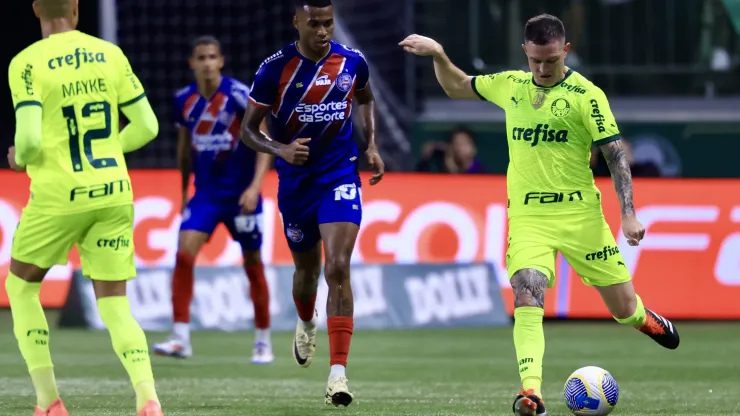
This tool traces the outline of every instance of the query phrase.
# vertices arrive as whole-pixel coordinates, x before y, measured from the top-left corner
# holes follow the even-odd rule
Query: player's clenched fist
[[[298,138],[289,144],[282,147],[279,156],[290,164],[302,166],[308,160],[309,154],[309,147],[305,145],[312,140],[309,138]]]
[[[22,172],[25,171],[25,167],[20,166],[16,163],[16,159],[15,157],[16,153],[15,148],[14,146],[10,146],[8,150],[7,158],[8,162],[10,168],[18,172]]]
[[[405,51],[421,56],[427,56],[439,54],[441,53],[443,49],[441,45],[433,39],[416,34],[412,34],[398,44],[403,47]]]
[[[622,219],[622,228],[624,235],[627,239],[629,246],[638,246],[640,241],[644,238],[645,233],[645,229],[643,225],[639,222],[635,216],[631,215],[624,215]]]

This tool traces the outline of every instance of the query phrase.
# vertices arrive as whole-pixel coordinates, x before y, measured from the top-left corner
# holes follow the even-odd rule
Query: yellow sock
[[[642,301],[639,295],[636,295],[637,304],[636,309],[633,315],[629,317],[624,319],[620,319],[615,317],[615,320],[621,324],[628,325],[632,326],[639,329],[644,325],[646,317],[646,312]]]
[[[97,303],[100,315],[110,334],[114,349],[129,375],[137,397],[137,409],[141,409],[149,400],[159,402],[154,385],[154,380],[146,337],[143,331],[132,315],[127,297],[123,296],[113,296],[98,299]]]
[[[37,397],[37,405],[43,409],[47,409],[59,396],[54,374],[49,347],[49,328],[39,297],[41,283],[30,283],[10,273],[6,280],[5,287],[10,302],[15,334],[22,355],[28,367]]]
[[[545,345],[543,322],[544,311],[540,308],[534,307],[517,307],[514,312],[515,321],[514,328],[514,340],[522,386],[524,390],[533,389],[538,396],[542,397],[541,392],[543,360]]]

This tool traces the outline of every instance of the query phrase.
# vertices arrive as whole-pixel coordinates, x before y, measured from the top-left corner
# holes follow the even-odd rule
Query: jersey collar
[[[535,76],[531,75],[533,85],[540,88],[549,88],[547,89],[553,88],[559,85],[565,81],[574,71],[570,68],[566,68],[567,70],[564,77],[558,82],[555,84],[549,87],[540,85],[535,82],[534,77]]]

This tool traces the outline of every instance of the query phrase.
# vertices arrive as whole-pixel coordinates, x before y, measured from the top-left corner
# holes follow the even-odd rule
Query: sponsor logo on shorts
[[[588,261],[598,261],[596,260],[606,261],[610,258],[620,253],[618,246],[604,246],[602,250],[598,252],[593,252],[586,255],[585,258]],[[624,263],[621,264],[624,265]]]
[[[297,243],[302,241],[304,237],[303,231],[298,228],[290,225],[286,228],[286,236],[292,241]]]
[[[592,110],[591,113],[591,118],[593,118],[599,133],[604,133],[606,130],[604,126],[606,118],[601,112],[599,106],[598,101],[593,98],[590,102]]]
[[[120,179],[120,180],[97,184],[85,187],[85,186],[73,188],[70,192],[70,203],[80,199],[92,199],[106,197],[118,193],[131,192],[131,185],[129,179]]]
[[[109,248],[115,251],[121,249],[130,248],[130,240],[123,236],[119,236],[114,239],[99,239],[97,242],[97,246],[101,248]]]
[[[524,206],[532,203],[548,204],[555,203],[565,202],[567,197],[567,202],[578,201],[583,201],[583,197],[581,191],[570,192],[572,193],[554,192],[530,192],[525,195],[524,202]]]
[[[538,124],[533,128],[517,127],[513,127],[511,137],[513,141],[522,141],[531,142],[531,148],[542,142],[555,143],[567,143],[568,130],[563,130],[551,129],[548,124]]]

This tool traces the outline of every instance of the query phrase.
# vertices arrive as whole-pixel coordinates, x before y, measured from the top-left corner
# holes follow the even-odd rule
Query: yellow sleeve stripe
[[[614,135],[604,138],[594,141],[594,144],[599,145],[607,144],[608,143],[619,140],[621,138],[621,134],[619,133]]]
[[[15,112],[16,111],[20,108],[27,106],[37,106],[42,107],[42,103],[38,101],[32,100],[28,100],[30,101],[22,101],[16,104],[15,108]]]
[[[479,92],[476,86],[476,81],[478,78],[478,76],[474,76],[471,80],[471,85],[472,89],[481,100],[487,101],[483,95]]]
[[[147,94],[143,93],[142,94],[128,101],[119,104],[119,108],[128,106],[137,102],[142,99],[146,97],[146,95]]]

